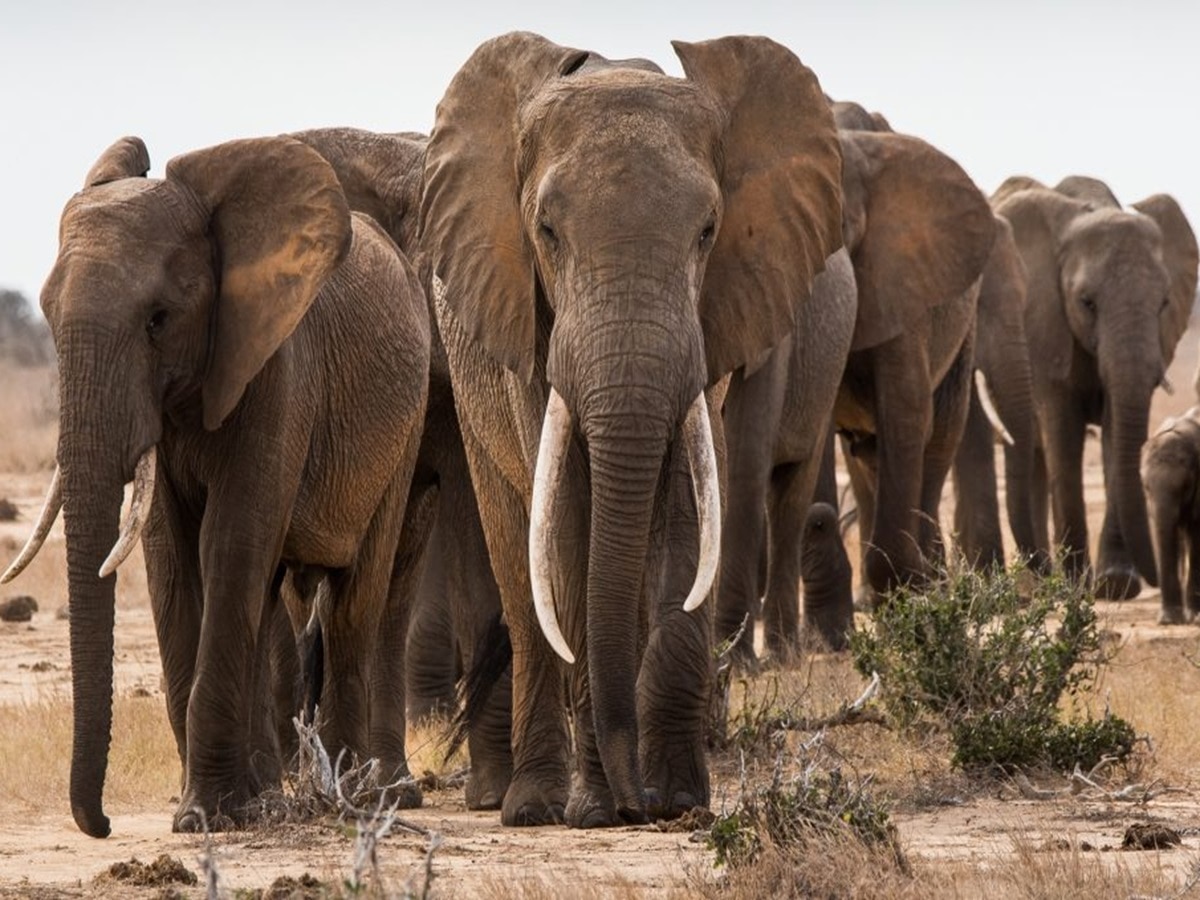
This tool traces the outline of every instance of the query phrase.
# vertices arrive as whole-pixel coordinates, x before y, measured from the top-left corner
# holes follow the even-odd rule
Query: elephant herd
[[[1200,419],[1182,419],[1146,453],[1146,489],[1180,497],[1171,527],[1151,528],[1140,467],[1151,401],[1186,325],[1197,283],[1197,242],[1177,203],[1163,194],[1124,208],[1102,182],[1074,176],[1051,188],[1024,177],[1008,179],[989,200],[949,156],[852,103],[832,102],[795,54],[765,37],[673,44],[686,76],[676,79],[646,60],[615,60],[517,32],[481,44],[446,87],[429,137],[338,128],[230,142],[176,157],[155,180],[143,141],[124,137],[104,152],[62,214],[59,254],[40,298],[60,356],[59,464],[33,537],[3,579],[23,569],[61,511],[66,528],[75,724],[69,799],[78,827],[96,837],[111,831],[102,801],[112,718],[115,571],[140,537],[183,780],[175,830],[238,826],[252,815],[255,797],[282,777],[300,707],[315,713],[325,746],[379,759],[379,778],[408,806],[422,801],[406,767],[405,717],[447,706],[455,675],[470,671],[468,807],[500,810],[503,824],[596,827],[678,815],[710,800],[705,738],[715,643],[739,634],[736,659],[754,661],[752,618],[762,604],[767,650],[787,662],[811,635],[840,648],[851,623],[851,567],[840,536],[833,457],[839,439],[859,514],[862,583],[876,596],[930,576],[946,553],[937,515],[946,475],[955,472],[958,545],[980,566],[1004,560],[992,449],[1003,435],[1009,523],[1019,552],[1043,572],[1059,547],[1068,572],[1119,598],[1161,581],[1166,622],[1195,614],[1199,590],[1180,590],[1175,532],[1200,535]],[[1107,506],[1094,576],[1083,507],[1082,451],[1089,424],[1101,426]],[[123,486],[134,481],[130,509],[121,519]]]

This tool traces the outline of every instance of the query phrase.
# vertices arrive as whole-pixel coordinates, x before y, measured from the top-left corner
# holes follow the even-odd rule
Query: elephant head
[[[339,127],[306,130],[288,135],[314,148],[331,165],[352,210],[366,214],[378,223],[410,259],[416,254],[421,183],[427,137],[418,133],[377,133],[354,128]]]
[[[1009,179],[992,199],[997,212],[1008,220],[1027,270],[1028,290],[1026,329],[1036,383],[1065,385],[1101,404],[1102,425],[1111,431],[1112,471],[1110,503],[1115,505],[1122,536],[1137,569],[1150,584],[1158,584],[1139,470],[1139,453],[1147,435],[1151,394],[1162,381],[1188,317],[1196,290],[1198,253],[1196,240],[1176,201],[1166,195],[1158,194],[1122,210],[1109,190],[1095,179],[1066,178],[1058,190],[1047,189],[1028,178]]]
[[[52,328],[60,362],[60,429],[55,486],[37,532],[42,534],[62,506],[66,527],[74,707],[74,737],[70,785],[71,808],[80,829],[93,836],[107,836],[110,825],[101,808],[111,724],[115,567],[137,538],[154,485],[156,452],[167,419],[216,430],[232,415],[246,388],[299,323],[329,274],[339,265],[351,242],[350,213],[332,170],[312,149],[287,138],[236,141],[173,158],[163,179],[148,179],[149,157],[140,138],[124,138],[105,152],[62,214],[59,255],[41,294],[41,306]],[[123,488],[137,469],[139,483],[128,521],[118,529]]]
[[[588,662],[600,756],[620,810],[639,808],[635,698],[637,622],[654,503],[670,448],[709,445],[698,456],[712,456],[703,390],[738,366],[757,358],[790,331],[796,308],[840,238],[840,155],[832,119],[814,74],[786,49],[765,38],[735,37],[675,46],[687,78],[668,77],[646,62],[618,63],[519,32],[484,43],[457,73],[440,103],[428,147],[420,237],[455,318],[494,360],[526,384],[544,371],[549,395],[534,487],[530,554],[535,585],[545,582],[547,526],[555,503],[556,465],[573,435],[586,446],[591,494],[587,612]],[[719,509],[708,508],[700,519],[719,520]],[[700,554],[715,563],[716,545]]]

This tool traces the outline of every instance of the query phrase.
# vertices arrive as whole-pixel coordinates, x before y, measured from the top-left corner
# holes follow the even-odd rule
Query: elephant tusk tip
[[[108,577],[114,573],[118,567],[120,563],[113,560],[111,557],[105,560],[98,573],[98,577],[102,579]]]
[[[690,613],[700,607],[706,598],[708,591],[706,590],[702,592],[695,592],[686,599],[683,605],[683,610]]]

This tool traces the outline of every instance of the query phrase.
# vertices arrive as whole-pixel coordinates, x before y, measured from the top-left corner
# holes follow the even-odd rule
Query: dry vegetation
[[[427,774],[424,808],[402,814],[425,833],[395,828],[376,847],[378,867],[353,888],[355,851],[369,822],[333,815],[205,838],[169,834],[181,769],[165,712],[141,559],[132,559],[119,578],[113,747],[106,793],[115,835],[103,843],[79,835],[65,805],[70,748],[70,691],[66,622],[55,614],[66,601],[61,523],[32,567],[0,597],[19,592],[37,597],[39,608],[31,622],[0,624],[0,896],[204,896],[215,877],[219,896],[311,897],[382,896],[521,898],[642,898],[886,897],[1163,898],[1198,894],[1200,796],[1194,726],[1200,711],[1200,628],[1156,626],[1157,594],[1124,604],[1100,604],[1101,627],[1115,652],[1091,689],[1075,701],[1079,712],[1112,710],[1152,739],[1129,765],[1105,767],[1094,776],[1099,789],[1072,790],[1065,772],[1032,772],[1029,791],[1005,775],[969,776],[951,766],[951,741],[943,731],[908,732],[873,722],[827,728],[822,735],[781,724],[835,715],[863,692],[866,681],[847,658],[815,653],[794,669],[732,679],[727,747],[713,754],[713,813],[727,815],[753,790],[837,772],[843,786],[862,793],[894,826],[901,855],[886,843],[864,842],[853,829],[832,829],[786,845],[765,840],[751,865],[715,867],[709,826],[700,819],[674,831],[651,827],[580,833],[559,828],[502,830],[496,813],[470,813],[463,808],[461,782],[465,756],[443,761],[442,726],[434,722],[410,729],[411,768],[418,778]],[[0,405],[0,497],[14,502],[19,518],[0,524],[0,566],[15,554],[40,503],[54,459],[54,378],[43,368],[0,371],[7,403]],[[1139,851],[1120,849],[1126,828],[1142,821],[1171,826],[1182,834],[1182,847]],[[143,886],[104,873],[134,871],[133,858],[170,868],[177,862],[198,876],[198,883]],[[1090,446],[1088,476],[1089,502],[1098,517],[1099,453]],[[1195,355],[1183,354],[1170,378],[1187,385]],[[1191,399],[1160,400],[1151,423]],[[1144,788],[1131,799],[1117,793],[1132,782]]]

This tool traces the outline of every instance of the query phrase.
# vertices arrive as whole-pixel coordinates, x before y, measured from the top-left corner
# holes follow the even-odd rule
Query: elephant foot
[[[1137,597],[1142,588],[1141,580],[1137,573],[1132,567],[1124,566],[1109,566],[1103,570],[1096,580],[1094,592],[1096,598],[1106,600],[1128,600]]]
[[[703,740],[699,739],[689,742],[674,740],[668,745],[657,745],[648,737],[643,741],[641,767],[646,787],[647,808],[651,819],[675,819],[697,806],[707,807],[709,801],[709,780]]]
[[[465,797],[466,807],[471,810],[492,810],[501,808],[512,779],[511,766],[473,765],[465,787]]]
[[[552,786],[547,789],[540,783],[528,776],[515,776],[505,793],[501,808],[503,825],[511,827],[523,827],[565,823],[565,791]]]
[[[1161,610],[1158,624],[1163,625],[1179,625],[1188,624],[1195,619],[1195,613],[1191,611],[1186,612],[1183,608],[1175,606],[1164,606]]]
[[[245,827],[252,819],[250,798],[245,796],[235,798],[234,793],[225,793],[217,802],[205,802],[194,793],[189,792],[180,803],[173,820],[172,831],[176,833],[201,833],[239,830]]]
[[[584,829],[613,827],[628,824],[646,824],[649,820],[644,802],[640,807],[634,808],[624,807],[618,808],[608,787],[594,788],[585,786],[580,779],[576,779],[572,786],[571,794],[566,811],[566,823],[569,827]]]

